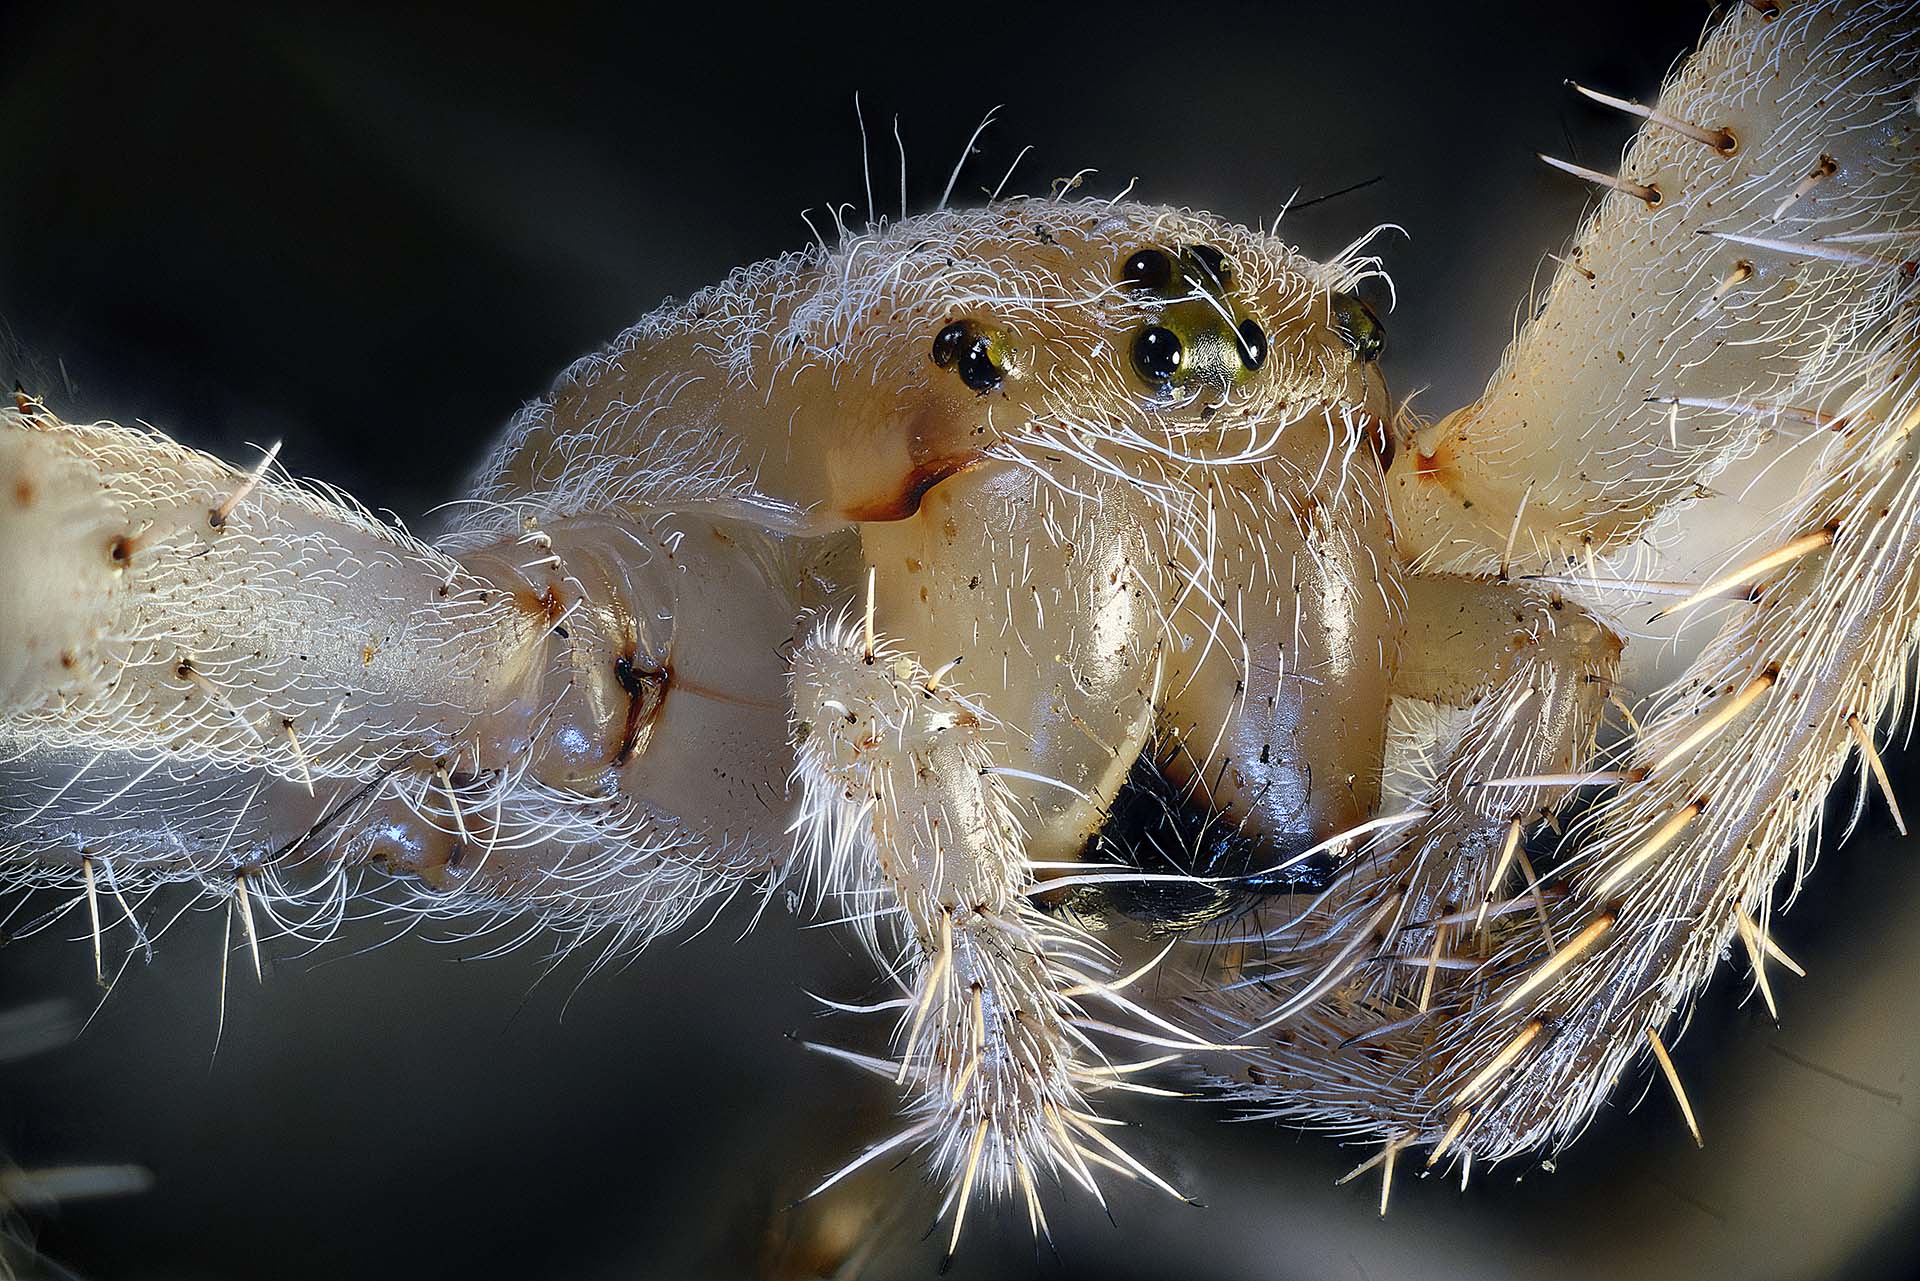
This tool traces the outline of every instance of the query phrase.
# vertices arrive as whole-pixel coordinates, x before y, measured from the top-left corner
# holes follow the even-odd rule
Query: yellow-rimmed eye
[[[1368,362],[1376,360],[1384,347],[1385,337],[1384,327],[1371,307],[1356,295],[1343,292],[1335,292],[1329,296],[1335,326],[1345,344],[1351,348],[1359,361]]]
[[[1000,344],[995,335],[972,320],[961,320],[948,324],[935,336],[930,355],[935,365],[956,371],[967,387],[984,395],[1000,386],[1007,374]]]
[[[1169,384],[1180,371],[1185,359],[1185,348],[1179,337],[1168,328],[1158,325],[1150,325],[1137,333],[1132,346],[1132,358],[1135,370],[1143,379],[1159,387]]]
[[[1263,326],[1248,316],[1236,321],[1212,301],[1175,302],[1134,335],[1128,354],[1136,376],[1157,390],[1173,387],[1204,386],[1223,391],[1247,379],[1266,363],[1270,348]]]

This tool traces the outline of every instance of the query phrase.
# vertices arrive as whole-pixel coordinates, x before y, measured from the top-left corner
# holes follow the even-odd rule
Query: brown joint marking
[[[620,738],[611,762],[616,766],[624,766],[634,755],[642,726],[662,703],[673,678],[671,663],[657,671],[642,669],[635,664],[633,651],[629,651],[614,659],[615,679],[630,698]]]
[[[1433,454],[1422,453],[1415,456],[1415,473],[1420,479],[1436,483],[1447,484],[1454,470],[1451,446],[1444,440],[1437,444]]]
[[[30,478],[23,476],[16,479],[13,488],[13,494],[16,504],[23,509],[30,508],[36,500],[37,490]]]
[[[857,522],[880,522],[904,520],[917,513],[927,492],[943,480],[970,469],[980,461],[979,454],[966,454],[954,457],[933,460],[917,465],[908,473],[894,497],[880,499],[845,512],[848,518]]]
[[[527,613],[541,615],[549,625],[556,623],[564,612],[563,603],[556,587],[550,584],[537,595],[530,590],[524,589],[516,591],[513,596],[516,605]]]

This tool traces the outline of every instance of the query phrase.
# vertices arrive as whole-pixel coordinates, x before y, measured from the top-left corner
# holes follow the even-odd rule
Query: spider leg
[[[1718,621],[1718,631],[1658,693],[1594,781],[1613,785],[1574,817],[1556,874],[1559,893],[1427,913],[1427,923],[1469,929],[1479,941],[1459,981],[1410,1004],[1355,984],[1335,991],[1304,1039],[1332,1045],[1331,1057],[1280,1046],[1271,1067],[1305,1083],[1285,1110],[1467,1158],[1496,1159],[1569,1141],[1739,936],[1762,957],[1775,883],[1788,866],[1803,874],[1824,795],[1900,696],[1920,605],[1913,544],[1920,526],[1913,433],[1920,424],[1920,306],[1914,262],[1920,247],[1920,175],[1910,143],[1920,44],[1909,3],[1737,7],[1663,90],[1656,114],[1693,130],[1650,121],[1480,401],[1431,425],[1411,425],[1389,480],[1397,527],[1416,566],[1508,572],[1532,568],[1611,607],[1656,592],[1665,614]],[[1452,946],[1394,962],[1446,973]],[[1674,565],[1705,565],[1699,584],[1668,584]],[[1630,645],[1630,666],[1659,645]]]
[[[1911,133],[1920,41],[1910,4],[1799,3],[1764,16],[1753,6],[1737,6],[1660,92],[1658,113],[1733,139],[1727,146],[1654,122],[1644,127],[1621,161],[1620,176],[1577,232],[1569,252],[1478,401],[1429,424],[1407,422],[1388,480],[1402,549],[1417,566],[1488,571],[1542,564],[1591,570],[1594,559],[1634,548],[1664,516],[1740,507],[1721,479],[1729,467],[1781,442],[1845,425],[1834,374],[1848,363],[1848,338],[1880,311],[1887,275],[1913,271],[1920,203]]]
[[[537,661],[548,621],[497,585],[356,506],[277,477],[236,469],[149,431],[61,422],[43,410],[0,410],[0,533],[6,553],[0,567],[9,605],[0,619],[0,734],[10,743],[164,750],[232,765],[264,767],[291,781],[359,773],[394,757],[443,754],[456,742],[488,734],[488,721]]]
[[[1586,611],[1532,585],[1438,575],[1408,581],[1408,631],[1394,693],[1465,710],[1464,722],[1443,740],[1431,776],[1413,802],[1418,821],[1374,834],[1351,855],[1339,880],[1310,907],[1267,935],[1266,981],[1213,1004],[1234,1039],[1258,1039],[1250,1054],[1256,1086],[1234,1085],[1230,1091],[1290,1116],[1351,1121],[1390,1099],[1391,1138],[1424,1135],[1420,1101],[1437,1068],[1419,1052],[1434,1022],[1481,999],[1495,975],[1493,956],[1517,927],[1538,934],[1534,912],[1511,919],[1506,897],[1540,895],[1540,888],[1511,889],[1525,827],[1554,814],[1582,777],[1621,651],[1620,640]],[[1384,1045],[1365,1034],[1395,1023],[1407,1025]],[[1280,1035],[1248,1036],[1249,1023],[1261,1031],[1283,1024]]]
[[[1233,1092],[1288,1117],[1357,1125],[1389,1141],[1443,1145],[1455,1156],[1494,1160],[1570,1140],[1655,1034],[1694,996],[1737,937],[1759,956],[1767,951],[1767,926],[1782,873],[1805,874],[1819,807],[1854,755],[1865,783],[1873,759],[1863,747],[1902,696],[1920,619],[1920,291],[1902,281],[1897,306],[1860,359],[1860,377],[1845,405],[1852,426],[1834,437],[1818,461],[1817,478],[1735,562],[1765,565],[1685,678],[1662,692],[1618,758],[1588,777],[1613,786],[1573,821],[1554,894],[1475,902],[1476,877],[1493,853],[1494,810],[1481,809],[1481,837],[1465,877],[1411,883],[1411,912],[1394,897],[1399,882],[1363,868],[1351,878],[1356,889],[1328,897],[1296,928],[1315,927],[1324,941],[1305,961],[1311,975],[1328,974],[1316,1006],[1253,1057],[1261,1084]],[[1504,735],[1484,738],[1477,750],[1471,730],[1435,787],[1465,797],[1488,774],[1468,763],[1480,753],[1504,751]],[[1358,963],[1373,956],[1420,977],[1376,980]],[[1768,554],[1812,529],[1825,536],[1788,559]],[[1369,948],[1335,952],[1338,940],[1370,929]],[[1479,756],[1488,768],[1534,770],[1510,756]],[[1386,944],[1391,921],[1417,927],[1400,947]],[[1328,973],[1330,951],[1349,968]]]
[[[1087,1095],[1114,1083],[1099,1071],[1087,1032],[1105,1030],[1082,1011],[1079,999],[1101,988],[1112,960],[1093,939],[1037,910],[1032,901],[1039,892],[1009,790],[985,745],[986,712],[854,617],[824,618],[794,656],[793,729],[803,807],[798,829],[803,876],[848,917],[907,998],[896,1032],[897,1080],[906,1086],[910,1127],[895,1139],[925,1148],[951,1188],[955,1239],[973,1193],[1004,1196],[1043,1169],[1096,1190],[1090,1166],[1122,1161],[1143,1177],[1154,1178],[1100,1134]],[[1193,1049],[1197,1040],[1165,1025],[1140,1036],[1154,1044]]]
[[[65,423],[31,402],[0,416],[0,754],[0,882],[11,888],[109,886],[138,896],[175,884],[223,899],[241,875],[267,912],[295,906],[305,879],[326,899],[369,866],[391,874],[395,884],[365,897],[410,917],[530,914],[577,934],[607,928],[621,942],[643,941],[686,920],[702,903],[769,873],[782,847],[789,806],[780,790],[786,705],[783,647],[831,539],[786,556],[760,532],[714,519],[564,517],[543,527],[513,520],[451,555],[338,496],[295,484],[262,465],[244,472],[151,432]]]
[[[1827,447],[1816,481],[1756,544],[1749,559],[1798,532],[1831,531],[1821,545],[1757,578],[1752,598],[1734,603],[1721,630],[1680,681],[1660,694],[1632,746],[1634,779],[1603,798],[1576,832],[1580,852],[1567,868],[1573,891],[1553,909],[1562,940],[1607,922],[1582,952],[1551,958],[1537,945],[1515,952],[1501,1001],[1485,1003],[1445,1036],[1457,1049],[1445,1084],[1454,1088],[1531,1019],[1543,1028],[1524,1058],[1486,1087],[1480,1119],[1465,1131],[1469,1147],[1488,1156],[1569,1138],[1584,1121],[1594,1097],[1639,1054],[1645,1029],[1660,1029],[1698,990],[1738,935],[1762,953],[1777,881],[1792,866],[1795,890],[1809,860],[1822,800],[1858,753],[1863,786],[1873,763],[1872,736],[1903,695],[1920,615],[1920,458],[1912,433],[1920,421],[1920,291],[1906,281],[1894,317],[1861,361],[1866,376],[1845,404],[1852,426]]]

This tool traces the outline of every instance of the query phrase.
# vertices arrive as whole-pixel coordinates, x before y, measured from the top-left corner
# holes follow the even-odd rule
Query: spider
[[[1772,889],[1849,754],[1878,771],[1873,735],[1897,690],[1911,625],[1904,440],[1912,425],[1913,25],[1907,8],[1736,10],[1662,103],[1607,193],[1482,402],[1432,421],[1392,402],[1378,367],[1385,326],[1359,292],[1379,267],[1364,241],[1324,265],[1216,217],[1073,192],[856,226],[648,317],[522,412],[448,533],[430,547],[258,465],[239,469],[124,429],[75,427],[23,396],[5,439],[17,557],[6,651],[15,883],[62,887],[61,907],[134,934],[153,889],[184,882],[213,893],[250,952],[267,933],[324,933],[357,892],[385,889],[406,918],[491,912],[631,945],[686,924],[737,890],[797,886],[809,909],[846,920],[899,993],[840,1004],[898,1021],[883,1053],[837,1052],[901,1084],[908,1118],[861,1159],[922,1147],[943,1181],[953,1242],[975,1200],[1011,1197],[1041,1227],[1040,1183],[1169,1182],[1103,1127],[1103,1100],[1175,1058],[1254,1111],[1378,1138],[1383,1207],[1397,1160],[1459,1169],[1564,1143],[1632,1061],[1667,1058],[1660,1032],[1733,939],[1766,975]],[[1767,495],[1754,529],[1712,527],[1715,490]],[[1602,733],[1620,685],[1663,685]],[[1825,61],[1869,68],[1840,95]],[[1648,614],[1695,625],[1667,643]]]

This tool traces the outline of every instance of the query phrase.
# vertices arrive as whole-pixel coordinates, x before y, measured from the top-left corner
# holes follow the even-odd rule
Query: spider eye
[[[1142,329],[1133,341],[1132,358],[1135,369],[1142,378],[1157,385],[1166,385],[1179,371],[1185,356],[1180,339],[1170,330],[1158,324]]]
[[[1241,320],[1237,330],[1241,357],[1247,371],[1257,371],[1264,364],[1268,351],[1267,338],[1261,326],[1252,318]]]
[[[970,389],[983,394],[999,387],[1004,380],[1005,372],[1000,363],[993,336],[970,321],[962,320],[948,324],[935,336],[930,356],[937,366],[955,370]]]
[[[1162,291],[1171,284],[1173,273],[1173,265],[1167,254],[1158,249],[1149,248],[1138,251],[1126,260],[1121,269],[1121,281],[1131,287]]]
[[[958,363],[958,371],[964,383],[972,390],[983,393],[993,390],[1002,383],[1004,376],[1003,372],[994,359],[990,342],[983,337],[979,339],[961,353]]]
[[[942,368],[954,368],[969,332],[969,325],[963,321],[956,321],[944,327],[935,337],[931,351],[931,358],[936,365]]]
[[[1224,292],[1231,287],[1234,274],[1233,266],[1218,249],[1210,245],[1201,244],[1186,246],[1183,251],[1184,255],[1199,268],[1200,273],[1215,287],[1216,292]]]
[[[1360,361],[1371,362],[1378,358],[1384,346],[1385,330],[1372,308],[1358,297],[1350,293],[1338,292],[1331,295],[1331,304],[1335,326],[1344,342],[1353,350]]]

